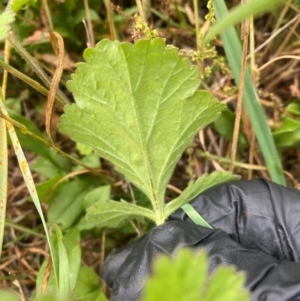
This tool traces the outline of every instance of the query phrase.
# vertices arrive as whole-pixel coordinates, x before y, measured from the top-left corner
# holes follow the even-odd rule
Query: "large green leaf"
[[[173,259],[165,255],[162,256],[154,263],[153,274],[146,282],[144,294],[141,301],[163,301],[167,300],[186,301],[219,301],[223,300],[238,301],[245,301],[250,300],[250,296],[248,292],[242,288],[245,279],[245,275],[241,273],[236,273],[234,268],[222,266],[218,268],[211,278],[207,276],[208,268],[208,260],[205,252],[201,251],[194,255],[190,249],[184,249],[179,251]]]
[[[74,141],[86,144],[92,147],[103,157],[109,160],[114,164],[116,169],[122,173],[148,196],[159,219],[158,223],[162,222],[162,216],[165,190],[174,168],[183,151],[192,140],[197,131],[217,118],[225,106],[216,101],[207,91],[197,91],[200,82],[198,68],[192,65],[188,59],[180,55],[176,48],[166,48],[164,41],[158,38],[154,40],[140,40],[134,45],[127,43],[113,42],[106,40],[101,41],[96,47],[87,49],[84,54],[86,62],[78,64],[76,72],[68,83],[68,88],[74,94],[76,105],[66,106],[59,127],[61,132],[71,137]]]
[[[69,228],[77,222],[84,213],[84,209],[83,200],[86,194],[87,193],[99,185],[99,178],[94,177],[85,175],[85,177],[79,177],[72,181],[66,183],[58,188],[55,192],[51,198],[47,215],[48,222],[53,223],[61,224],[65,230],[66,229]]]

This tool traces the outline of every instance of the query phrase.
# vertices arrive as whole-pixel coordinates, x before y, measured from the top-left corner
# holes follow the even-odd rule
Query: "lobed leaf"
[[[231,181],[238,180],[240,177],[232,174],[231,172],[223,172],[217,171],[210,174],[205,174],[201,177],[194,183],[190,184],[182,193],[181,195],[166,205],[164,213],[164,217],[166,218],[176,210],[180,208],[183,205],[190,201],[198,195],[208,189],[214,186]]]
[[[200,301],[200,293],[203,289],[206,280],[207,258],[205,252],[199,252],[193,255],[192,251],[188,249],[183,249],[178,252],[174,259],[171,258],[166,255],[160,256],[154,264],[153,269],[153,275],[146,281],[144,294],[143,295],[142,301],[163,301],[167,300],[186,301]]]
[[[95,222],[100,227],[109,227],[113,228],[118,226],[120,223],[129,218],[133,218],[143,216],[147,217],[155,222],[155,216],[154,212],[148,209],[129,203],[125,201],[118,202],[116,201],[110,200],[108,201],[100,201],[96,203],[87,209],[87,221],[91,223],[91,222]]]
[[[225,300],[236,301],[245,301],[250,300],[250,296],[248,292],[242,287],[245,282],[245,274],[241,272],[236,272],[235,267],[231,266],[230,267],[224,266],[219,266],[212,276],[206,289],[201,300],[206,301],[221,301]]]
[[[11,9],[7,7],[5,11],[0,15],[0,41],[4,40],[6,37],[10,29],[10,24],[14,22],[15,18],[15,14]]]
[[[200,82],[198,67],[191,65],[189,60],[178,53],[177,49],[166,48],[164,41],[158,38],[153,40],[141,40],[133,45],[116,41],[103,40],[94,48],[89,48],[84,53],[85,63],[78,64],[76,72],[68,83],[68,88],[74,95],[76,105],[66,106],[59,127],[61,132],[71,137],[74,141],[88,145],[94,148],[100,155],[113,163],[116,169],[122,173],[149,197],[156,213],[162,213],[164,204],[164,195],[166,187],[174,168],[182,153],[199,130],[217,118],[225,106],[214,99],[207,91],[197,91]]]
[[[176,255],[174,259],[164,255],[158,258],[153,267],[153,275],[146,281],[144,293],[141,300],[144,301],[163,301],[167,300],[186,301],[219,301],[223,300],[238,301],[243,301],[250,300],[250,296],[248,292],[242,288],[245,281],[245,275],[242,273],[237,273],[234,267],[219,266],[212,276],[208,276],[208,261],[206,253],[202,251],[194,253],[189,249],[182,249]]]

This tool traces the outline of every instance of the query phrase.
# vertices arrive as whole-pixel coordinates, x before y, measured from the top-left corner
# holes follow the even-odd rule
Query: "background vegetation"
[[[240,37],[250,37],[248,56],[249,76],[246,80],[245,89],[255,89],[265,114],[253,117],[248,106],[239,106],[237,101],[239,97],[236,83],[239,72],[235,72],[226,41],[226,36],[218,36],[206,47],[197,36],[205,35],[214,17],[208,14],[207,1],[142,1],[145,18],[152,28],[171,45],[178,47],[183,54],[190,56],[199,67],[203,75],[201,88],[209,90],[219,101],[228,105],[228,110],[213,124],[200,132],[183,155],[168,186],[167,202],[177,196],[191,180],[195,180],[204,173],[216,170],[231,170],[245,178],[263,177],[296,187],[300,181],[299,164],[300,113],[299,62],[300,49],[299,44],[300,1],[290,0],[270,12],[258,15],[251,23],[247,34],[237,25],[238,39],[231,50],[234,58],[239,53]],[[101,228],[84,222],[85,209],[97,200],[124,199],[134,203],[136,199],[148,207],[146,197],[117,173],[109,162],[101,159],[88,148],[82,145],[73,143],[70,139],[58,132],[56,125],[62,113],[62,106],[58,103],[54,106],[52,118],[52,136],[58,148],[64,152],[64,156],[27,134],[25,130],[16,130],[31,169],[47,223],[59,224],[65,234],[64,242],[73,253],[74,261],[83,263],[78,276],[82,284],[81,291],[75,293],[79,299],[85,293],[85,300],[101,300],[109,292],[101,278],[101,269],[105,256],[113,248],[122,246],[147,232],[153,225],[146,220],[131,221],[116,229]],[[141,37],[142,33],[136,29],[134,15],[137,11],[136,1],[129,1],[65,0],[37,1],[31,0],[17,15],[12,27],[18,41],[35,58],[51,78],[59,63],[50,43],[50,32],[54,30],[63,37],[66,52],[60,88],[71,102],[73,97],[66,87],[66,83],[75,68],[75,64],[83,60],[82,55],[84,49],[105,38],[131,42]],[[16,292],[22,300],[27,300],[43,282],[40,271],[47,268],[44,259],[50,256],[41,221],[27,189],[13,149],[9,140],[8,188],[4,243],[0,264],[0,288],[8,288]],[[46,97],[15,76],[9,75],[6,92],[6,104],[10,117],[46,140]],[[283,166],[271,173],[270,168],[274,158],[264,155],[270,146],[269,141],[264,146],[256,137],[263,122],[269,125],[275,142],[275,153],[270,154],[281,159],[276,163]],[[41,80],[13,47],[10,56],[10,65],[37,82]],[[234,122],[241,115],[241,129],[234,135]],[[229,8],[234,7],[239,1],[225,1]],[[89,286],[84,285],[85,279],[89,279]],[[4,50],[0,53],[4,61]],[[234,136],[237,140],[237,145],[233,140]]]

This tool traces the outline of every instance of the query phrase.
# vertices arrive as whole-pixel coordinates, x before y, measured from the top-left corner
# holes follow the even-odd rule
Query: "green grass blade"
[[[207,42],[213,38],[217,34],[218,34],[232,26],[247,18],[258,14],[271,9],[276,5],[286,0],[252,0],[243,5],[240,5],[231,10],[230,12],[225,15],[220,15],[220,20],[211,29],[205,37],[205,41]],[[218,1],[220,0],[214,2],[217,9],[224,4],[224,1]]]
[[[1,255],[3,241],[5,222],[6,205],[7,195],[7,179],[8,165],[7,140],[7,136],[5,123],[4,119],[0,118],[0,257]],[[2,103],[1,99],[0,102]]]
[[[213,229],[211,225],[205,221],[201,215],[193,208],[191,204],[187,203],[181,207],[191,220],[197,225],[199,225],[208,228]]]
[[[55,262],[52,241],[51,241],[49,233],[40,203],[34,183],[31,172],[30,171],[29,166],[22,149],[14,128],[13,125],[8,122],[6,123],[11,140],[17,157],[18,162],[28,190],[39,214],[44,228],[49,246],[51,256],[53,264],[53,268],[56,281],[58,289],[58,277],[57,271],[55,267]],[[0,99],[0,110],[4,115],[8,116],[7,111],[2,101]]]
[[[252,81],[249,69],[247,69],[245,75],[245,83],[243,101],[255,132],[269,172],[273,181],[279,184],[286,185],[286,183],[283,172],[280,159],[272,136],[269,128],[267,124],[267,120],[264,112],[259,102],[258,96]],[[242,51],[241,44],[235,29],[232,27],[221,33],[221,37],[224,44],[224,49],[235,80],[236,85],[239,86],[240,78],[241,63]],[[215,1],[215,10],[217,21],[228,14],[228,11],[225,3],[223,0]]]
[[[68,258],[66,249],[63,243],[63,236],[61,230],[57,225],[53,225],[53,227],[52,242],[54,247],[56,260],[57,262],[56,269],[58,273],[59,277],[58,276],[59,290],[59,295],[63,300],[67,300],[69,298],[70,294],[70,271],[69,260]]]

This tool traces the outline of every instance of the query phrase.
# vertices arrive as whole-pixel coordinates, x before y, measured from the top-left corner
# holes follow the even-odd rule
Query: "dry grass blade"
[[[7,181],[8,163],[7,142],[7,136],[6,131],[5,122],[1,117],[0,119],[0,256],[2,250],[3,238],[5,222],[6,202],[7,198]]]
[[[48,259],[48,262],[46,267],[45,272],[43,279],[42,288],[42,293],[45,294],[47,289],[50,277],[52,267],[52,263],[51,259]]]
[[[22,174],[28,190],[35,206],[40,216],[46,235],[51,255],[53,261],[54,259],[53,247],[51,242],[50,235],[46,223],[43,213],[35,186],[32,175],[30,171],[29,166],[22,149],[13,125],[7,121],[5,121],[15,153],[16,153],[17,158]],[[3,114],[9,118],[8,114],[4,105],[2,101],[0,101],[0,110]],[[57,272],[54,264],[53,268],[56,281],[58,281]],[[58,283],[57,286],[58,288]]]
[[[0,121],[0,256],[1,256],[3,241],[4,232],[5,224],[6,207],[7,197],[7,187],[8,165],[8,159],[7,140],[7,136],[5,124],[5,120],[1,118]],[[3,76],[2,90],[0,90],[1,96],[0,102],[4,105],[5,101],[7,82],[7,78],[8,74],[5,70]],[[10,44],[6,39],[5,46],[5,61],[8,62],[10,54]]]
[[[47,100],[45,115],[45,120],[46,130],[49,137],[52,143],[54,144],[51,133],[51,128],[52,112],[56,94],[63,70],[64,50],[64,43],[62,38],[59,33],[54,32],[50,34],[50,38],[51,44],[54,51],[58,58],[57,68],[56,69],[49,87],[49,92]]]
[[[300,60],[300,56],[290,55],[284,55],[282,56],[276,57],[272,59],[260,67],[259,66],[258,71],[262,71],[264,69],[268,66],[276,61],[284,59],[291,59]]]
[[[146,22],[146,20],[142,4],[141,0],[136,0],[136,3],[140,17],[141,17],[143,22]]]
[[[7,36],[9,41],[15,49],[26,62],[38,76],[46,86],[47,87],[51,86],[50,85],[50,79],[43,69],[42,69],[38,63],[27,51],[21,44],[17,39],[13,33],[11,33]],[[60,89],[57,92],[58,99],[60,100],[59,102],[63,105],[68,104],[71,102],[69,100]]]
[[[87,21],[87,27],[88,41],[87,46],[90,47],[94,47],[95,45],[95,40],[94,36],[92,23],[91,18],[89,5],[88,0],[83,0],[86,13]]]
[[[112,5],[111,0],[107,0],[107,8],[108,20],[110,31],[111,40],[115,40],[116,38],[116,33],[113,17]]]
[[[238,142],[239,131],[240,127],[240,123],[242,112],[242,105],[244,89],[245,78],[246,66],[247,55],[248,49],[249,27],[249,22],[247,18],[242,24],[242,35],[243,43],[242,60],[241,65],[240,78],[238,94],[236,113],[232,143],[231,154],[231,158],[230,171],[233,172],[234,170],[234,164]]]

